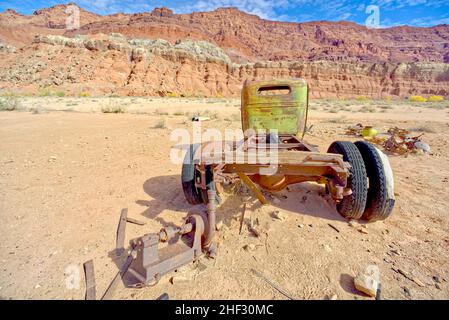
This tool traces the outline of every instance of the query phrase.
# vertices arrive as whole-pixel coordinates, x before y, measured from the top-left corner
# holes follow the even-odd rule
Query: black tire
[[[182,186],[185,197],[188,203],[195,205],[203,203],[203,200],[201,194],[201,190],[198,190],[195,185],[195,174],[196,172],[194,160],[194,155],[199,145],[197,144],[192,144],[187,151],[183,162],[181,178],[182,182]]]
[[[357,141],[355,144],[362,155],[365,165],[369,182],[367,202],[363,218],[369,221],[375,221],[384,220],[390,216],[392,212],[395,203],[394,196],[389,195],[387,184],[387,176],[385,170],[384,164],[378,152],[370,143],[363,141]]]
[[[364,213],[366,204],[368,187],[366,170],[362,156],[357,148],[353,143],[345,141],[339,141],[332,143],[328,150],[328,153],[334,153],[343,155],[343,160],[350,163],[351,167],[350,171],[350,175],[347,182],[347,187],[352,189],[352,194],[344,197],[341,201],[337,203],[337,211],[344,217],[350,219],[360,219]]]

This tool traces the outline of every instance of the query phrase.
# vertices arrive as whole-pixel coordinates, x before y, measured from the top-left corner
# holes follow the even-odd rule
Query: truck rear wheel
[[[352,142],[342,141],[339,141],[332,143],[328,150],[328,153],[334,153],[343,155],[343,160],[351,165],[350,173],[346,186],[352,190],[352,194],[345,196],[341,201],[337,203],[337,210],[344,218],[353,219],[360,219],[364,213],[366,204],[368,186],[366,169],[363,158],[357,147]]]
[[[372,145],[365,141],[359,141],[355,143],[363,158],[365,165],[369,182],[367,201],[363,218],[372,221],[384,220],[391,215],[395,203],[394,194],[394,189],[393,174],[387,157],[384,155]]]
[[[188,203],[195,205],[203,203],[203,200],[201,196],[201,190],[195,186],[195,176],[196,172],[194,160],[194,155],[199,145],[197,144],[192,144],[187,151],[183,162],[181,178],[182,182],[182,186],[185,197]]]

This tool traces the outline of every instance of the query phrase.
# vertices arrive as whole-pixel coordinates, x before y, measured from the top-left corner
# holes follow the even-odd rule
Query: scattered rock
[[[170,278],[170,283],[173,284],[184,283],[192,281],[192,277],[184,275],[177,275]]]
[[[441,288],[440,284],[436,283],[435,282],[435,287],[440,290],[441,290]]]
[[[354,228],[359,226],[359,223],[355,220],[350,220],[348,223],[349,226],[354,227]]]
[[[262,232],[257,228],[253,226],[249,226],[249,231],[256,237],[260,237],[260,236]]]
[[[389,263],[395,263],[393,261],[387,258],[383,258],[384,262]]]
[[[414,282],[419,286],[421,287],[425,287],[425,285],[422,281],[415,277],[413,277],[412,280]]]
[[[254,251],[256,247],[254,244],[248,244],[246,245],[242,248],[246,251]]]
[[[42,287],[40,286],[42,285],[36,284],[34,288],[34,289],[38,289]]]
[[[406,288],[408,287],[403,287],[404,294],[408,297],[411,297],[411,293],[410,289]]]
[[[327,300],[337,300],[338,298],[337,294],[329,294],[331,295],[326,295],[325,298]]]
[[[303,228],[305,226],[303,224],[299,224],[298,226],[299,228]]]
[[[418,150],[424,153],[430,153],[431,151],[431,150],[430,146],[426,143],[421,141],[418,141],[414,143],[414,147]]]
[[[368,230],[365,228],[359,228],[358,231],[363,234],[369,234]]]
[[[273,216],[275,219],[282,220],[280,221],[286,220],[287,217],[286,214],[278,210],[277,210],[273,212]]]
[[[377,291],[379,284],[373,277],[363,274],[359,274],[354,280],[354,285],[356,289],[372,297],[376,297]]]
[[[395,249],[394,250],[390,250],[391,253],[395,255],[400,256],[401,255],[399,251]]]
[[[222,221],[219,221],[218,224],[217,222],[215,227],[217,231],[221,231],[222,230],[224,225]]]
[[[56,161],[57,157],[55,156],[50,156],[50,159],[49,157],[48,162],[52,162]]]
[[[437,283],[441,283],[441,280],[439,276],[437,275],[435,275],[431,278]]]

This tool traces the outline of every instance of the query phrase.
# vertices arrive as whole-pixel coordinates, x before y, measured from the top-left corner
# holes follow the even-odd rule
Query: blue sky
[[[387,27],[399,25],[428,26],[440,24],[449,24],[449,0],[369,0],[363,1],[345,0],[219,0],[181,1],[177,0],[171,1],[147,0],[74,0],[77,4],[85,9],[101,14],[108,14],[120,12],[133,13],[137,12],[150,11],[155,7],[166,6],[172,9],[176,13],[189,13],[193,11],[209,11],[219,7],[228,6],[234,6],[246,12],[256,14],[266,19],[297,22],[321,20],[329,20],[333,21],[348,20],[364,25],[368,17],[375,12],[371,10],[367,11],[367,7],[374,4],[378,7],[380,27]],[[70,1],[50,0],[0,0],[0,12],[10,8],[25,14],[31,14],[34,10],[62,3],[66,3]]]

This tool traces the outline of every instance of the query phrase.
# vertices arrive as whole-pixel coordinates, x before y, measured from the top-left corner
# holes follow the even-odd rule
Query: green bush
[[[14,97],[6,97],[4,98],[0,98],[0,111],[13,111],[19,109],[20,105],[20,103],[18,99]]]

